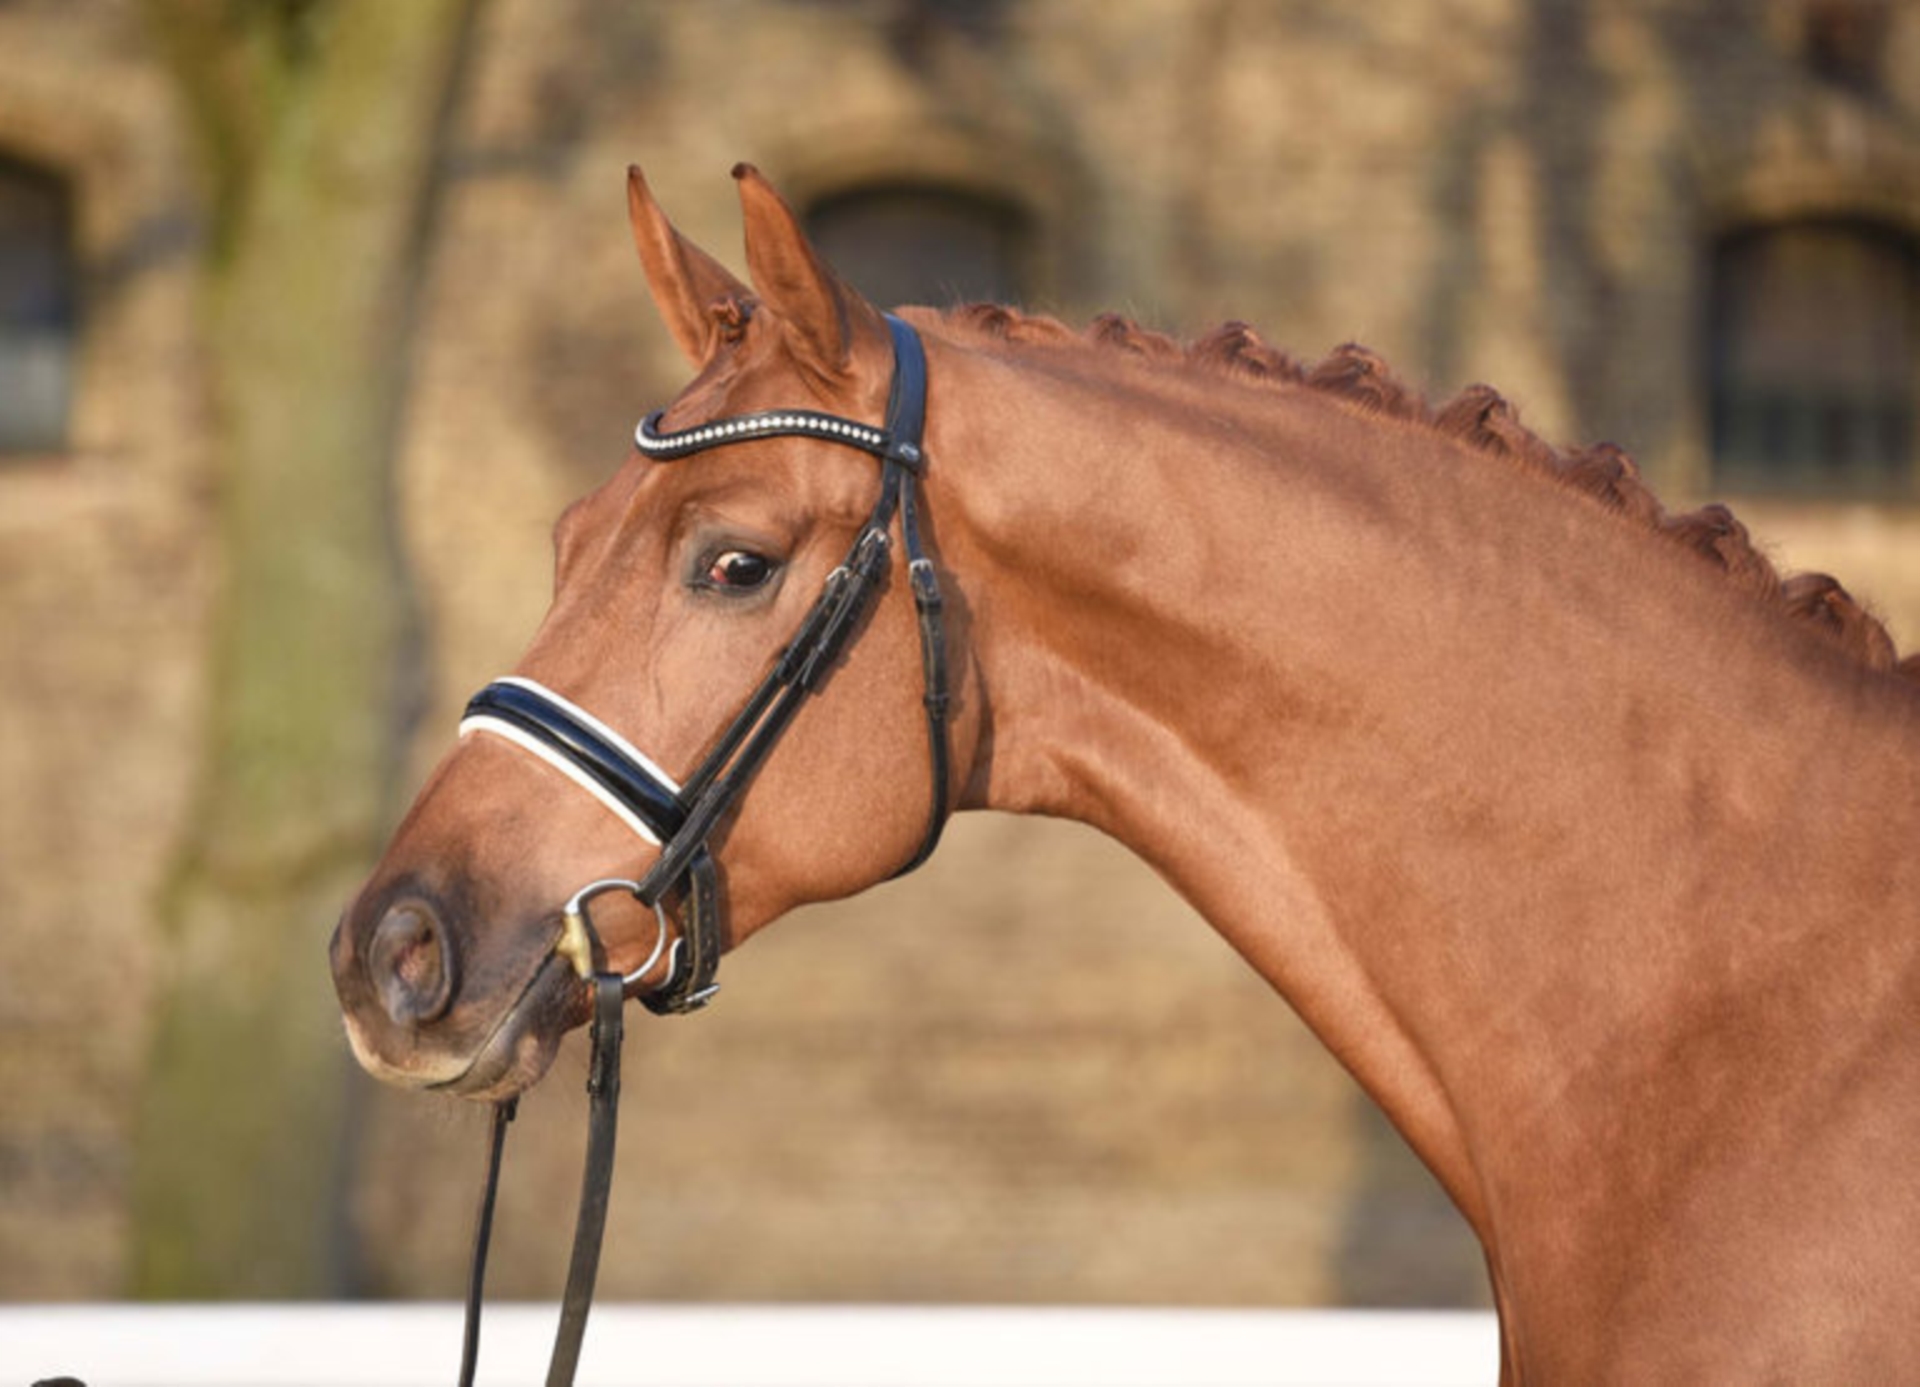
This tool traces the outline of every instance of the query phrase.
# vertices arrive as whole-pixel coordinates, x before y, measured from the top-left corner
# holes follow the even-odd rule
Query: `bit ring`
[[[590,980],[596,972],[593,956],[594,945],[599,941],[587,914],[587,904],[594,896],[621,889],[639,900],[641,884],[630,879],[606,878],[589,883],[576,891],[563,908],[562,932],[553,947],[553,952],[568,961],[582,980]],[[663,907],[656,901],[652,905],[657,925],[657,935],[652,949],[644,962],[621,978],[623,987],[631,986],[652,969],[669,950],[669,924]],[[677,957],[679,939],[672,942],[672,952]]]

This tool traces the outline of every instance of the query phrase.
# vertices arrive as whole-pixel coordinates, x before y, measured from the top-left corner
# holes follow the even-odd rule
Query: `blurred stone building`
[[[623,169],[638,161],[682,229],[725,258],[739,243],[731,164],[756,161],[804,212],[829,256],[879,301],[1008,298],[1079,321],[1111,308],[1179,333],[1238,317],[1303,357],[1357,338],[1438,394],[1491,380],[1550,438],[1625,444],[1671,504],[1726,498],[1789,566],[1831,570],[1887,613],[1904,650],[1920,640],[1920,6],[1901,0],[1443,0],[1363,6],[1328,0],[478,0],[436,169],[393,498],[425,628],[415,774],[443,750],[465,693],[510,663],[547,597],[551,518],[623,457],[634,418],[678,387],[684,368],[647,302],[624,224]],[[730,963],[722,1003],[693,1021],[635,1023],[605,1294],[616,1297],[1225,1303],[1476,1303],[1479,1256],[1435,1186],[1281,1002],[1154,878],[1113,845],[1066,826],[985,817],[961,824],[922,874],[774,929]],[[129,1107],[144,1077],[148,1008],[169,948],[156,923],[199,763],[217,563],[195,272],[207,224],[178,99],[134,0],[0,0],[0,1093],[0,1296],[111,1296],[128,1258]],[[344,1291],[454,1295],[480,1157],[481,1113],[346,1077],[356,1093],[338,1214],[352,1249]],[[581,1127],[577,1052],[523,1105],[504,1197],[496,1284],[503,1295],[552,1296],[561,1278]],[[331,918],[260,921],[312,937],[315,989]]]

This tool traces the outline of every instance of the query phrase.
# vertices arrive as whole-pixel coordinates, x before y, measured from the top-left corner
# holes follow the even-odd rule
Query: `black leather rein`
[[[671,433],[658,432],[661,413],[650,414],[636,429],[635,444],[645,456],[664,463],[728,444],[803,435],[872,453],[882,463],[881,493],[851,547],[769,670],[684,784],[677,783],[615,730],[555,692],[525,678],[498,679],[469,702],[460,730],[502,737],[565,774],[661,851],[640,879],[592,882],[567,903],[555,948],[594,989],[588,1149],[568,1281],[547,1380],[548,1387],[572,1384],[593,1291],[611,1180],[617,1118],[622,1001],[665,951],[669,960],[666,980],[639,995],[644,1005],[660,1014],[683,1014],[703,1007],[718,990],[714,978],[725,942],[709,840],[873,608],[890,562],[891,530],[897,513],[919,628],[931,775],[929,815],[920,846],[896,876],[924,863],[939,841],[949,808],[948,679],[940,586],[918,529],[917,484],[926,467],[923,445],[927,379],[924,349],[914,328],[887,314],[895,367],[882,427],[809,410],[770,411],[729,417]],[[625,891],[655,910],[660,930],[652,958],[625,976],[604,968],[605,953],[591,925],[587,902],[609,889]],[[505,1131],[515,1109],[512,1099],[496,1106],[468,1288],[460,1387],[470,1387],[475,1371],[485,1264]],[[671,940],[664,903],[677,893],[681,902],[678,936]]]

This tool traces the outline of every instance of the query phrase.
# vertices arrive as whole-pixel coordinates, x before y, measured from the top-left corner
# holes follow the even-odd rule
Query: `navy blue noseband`
[[[617,735],[582,710],[530,680],[507,678],[489,684],[471,699],[462,720],[463,731],[480,727],[506,737],[560,768],[615,810],[637,833],[659,844],[668,841],[684,824],[688,812],[675,784]]]

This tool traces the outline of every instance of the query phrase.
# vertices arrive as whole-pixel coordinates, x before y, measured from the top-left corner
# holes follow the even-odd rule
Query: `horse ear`
[[[761,301],[780,319],[800,363],[826,381],[843,377],[849,369],[858,335],[876,335],[884,342],[886,335],[879,313],[826,266],[811,245],[793,212],[755,167],[745,162],[734,167],[744,214],[746,253],[749,273]]]
[[[705,364],[717,339],[720,327],[711,310],[716,301],[747,298],[749,291],[723,266],[673,228],[658,205],[637,166],[628,167],[628,201],[632,233],[656,306],[674,339],[696,370]]]

